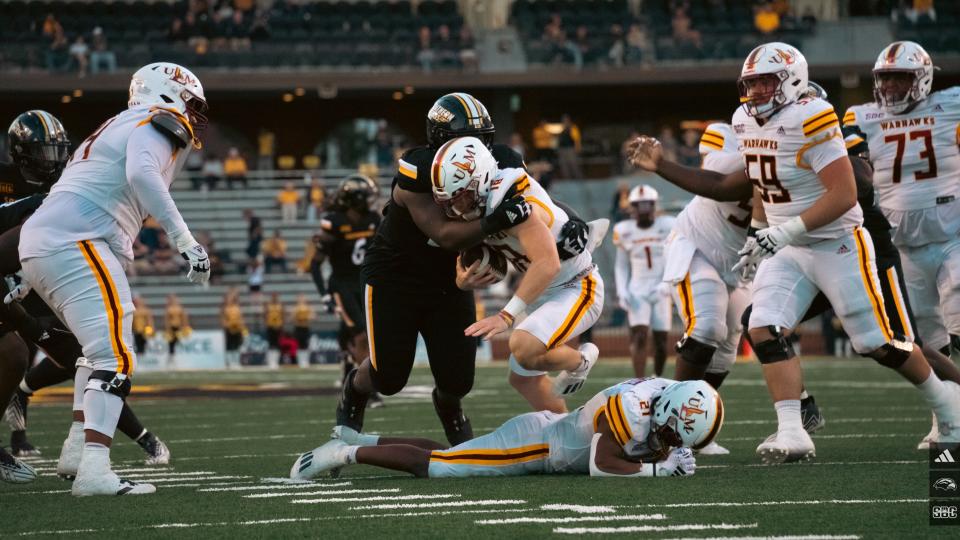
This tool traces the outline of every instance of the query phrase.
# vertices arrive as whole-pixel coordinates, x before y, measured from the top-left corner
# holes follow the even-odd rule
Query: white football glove
[[[752,281],[756,273],[757,267],[762,258],[754,256],[754,250],[757,248],[756,237],[752,235],[748,235],[743,248],[737,253],[740,257],[739,261],[734,265],[731,271],[738,273],[741,281],[746,282]]]
[[[30,284],[25,280],[21,278],[20,283],[13,288],[3,299],[4,304],[10,304],[15,301],[19,301],[26,297],[31,292],[32,288]]]
[[[660,477],[665,476],[683,476],[695,474],[696,464],[696,460],[693,451],[688,448],[676,448],[661,462],[656,463],[656,476]]]
[[[187,232],[174,239],[177,248],[184,260],[188,261],[189,267],[187,275],[188,280],[194,283],[203,284],[208,282],[210,275],[210,264],[208,255],[204,248]]]
[[[806,226],[800,217],[796,216],[783,224],[758,230],[756,234],[756,246],[754,249],[754,256],[762,254],[762,259],[771,256],[784,247],[793,243],[802,235],[807,232]]]

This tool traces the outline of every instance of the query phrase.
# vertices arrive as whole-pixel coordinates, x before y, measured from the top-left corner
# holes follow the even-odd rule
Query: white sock
[[[952,403],[950,390],[931,369],[930,375],[927,380],[916,386],[932,409],[935,415],[941,420],[954,419],[959,411],[955,411],[951,409]]]
[[[91,474],[99,474],[105,471],[111,471],[110,458],[110,449],[102,444],[89,442],[84,444],[82,456],[78,471],[78,477],[82,471]]]
[[[784,400],[776,402],[775,407],[778,419],[778,431],[797,429],[802,429],[801,410],[800,399],[795,400]]]
[[[808,399],[809,395],[806,390],[803,390],[800,395],[800,400]]]
[[[84,394],[88,383],[89,378],[92,373],[92,368],[85,366],[77,366],[74,381],[74,396],[73,411],[83,411]]]
[[[84,397],[84,415],[85,419],[84,430],[93,430],[113,439],[123,404],[122,398],[104,391],[99,388],[100,381],[92,381],[93,384],[89,385]]]
[[[364,446],[362,447],[371,446],[377,446],[380,436],[370,434],[360,433],[357,438],[358,446]]]
[[[356,456],[357,452],[360,447],[358,446],[348,446],[347,460],[347,464],[353,464],[357,463]]]
[[[23,392],[31,396],[34,392],[27,384],[24,378],[20,383],[19,385],[19,389]]]

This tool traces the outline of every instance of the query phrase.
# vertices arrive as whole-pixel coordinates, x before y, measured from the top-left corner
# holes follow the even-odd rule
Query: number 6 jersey
[[[837,115],[830,103],[818,98],[805,98],[785,106],[761,125],[741,107],[733,114],[732,124],[738,141],[738,149],[743,157],[747,175],[756,188],[760,190],[768,223],[773,227],[799,215],[812,206],[827,191],[817,175],[821,170],[838,159],[848,159]],[[808,232],[797,243],[806,244],[820,240],[837,238],[850,233],[862,223],[862,210],[856,205],[833,222]]]
[[[956,236],[960,228],[960,156],[960,86],[932,93],[906,113],[893,114],[874,103],[853,106],[844,115],[844,125],[848,130],[847,145],[852,146],[866,141],[874,168],[873,180],[879,195],[881,208],[894,228],[894,244],[916,246],[946,241]]]

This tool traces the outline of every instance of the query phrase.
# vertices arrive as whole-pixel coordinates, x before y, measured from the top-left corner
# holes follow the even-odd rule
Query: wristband
[[[512,327],[516,319],[509,313],[505,311],[501,310],[498,314],[499,317],[505,321],[508,327]]]
[[[502,311],[505,312],[515,319],[518,316],[524,312],[527,306],[526,302],[525,302],[516,295],[514,295],[503,309]]]

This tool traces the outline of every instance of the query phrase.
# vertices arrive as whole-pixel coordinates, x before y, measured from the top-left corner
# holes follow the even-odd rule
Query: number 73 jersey
[[[819,98],[806,98],[785,106],[761,125],[741,107],[733,114],[732,123],[747,175],[761,196],[768,223],[773,226],[782,224],[813,206],[826,191],[818,175],[820,171],[838,159],[847,159],[847,152],[841,132],[839,120],[831,104]],[[804,244],[826,239],[835,239],[850,233],[862,223],[862,210],[856,205],[834,221],[806,233],[797,243]]]
[[[866,141],[874,168],[873,180],[879,196],[881,208],[895,229],[894,240],[897,245],[918,245],[947,240],[955,236],[960,226],[960,165],[960,86],[933,93],[906,113],[892,114],[874,103],[853,106],[844,115],[843,123],[848,132],[847,145],[851,147]]]

